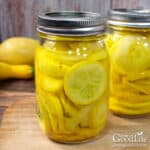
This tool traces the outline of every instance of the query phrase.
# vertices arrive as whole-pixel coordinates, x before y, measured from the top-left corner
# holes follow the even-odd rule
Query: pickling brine
[[[110,19],[108,22],[108,25],[111,32],[109,32],[107,37],[105,41],[108,51],[110,55],[111,68],[110,75],[111,73],[110,102],[110,109],[114,112],[118,114],[133,115],[141,115],[150,113],[150,22],[148,22],[144,16],[148,15],[146,11],[134,10],[113,10]],[[133,19],[133,15],[134,16],[138,17],[138,21]],[[121,18],[121,21],[116,18],[118,14]],[[131,16],[133,20],[129,21]],[[120,21],[120,24],[117,23]]]
[[[36,52],[35,67],[36,65],[36,91],[38,106],[39,121],[43,129],[48,136],[55,141],[67,143],[68,142],[78,142],[89,139],[98,135],[100,131],[104,128],[107,118],[108,109],[109,79],[109,68],[108,55],[103,43],[104,33],[103,34],[87,36],[77,36],[46,35],[45,33],[39,32],[39,36],[41,39],[41,46],[39,46]]]

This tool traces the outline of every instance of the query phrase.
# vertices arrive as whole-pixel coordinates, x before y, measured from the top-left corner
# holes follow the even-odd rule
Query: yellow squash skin
[[[15,78],[18,79],[28,79],[32,77],[33,77],[33,67],[29,65],[11,65],[6,63],[0,62],[0,80],[7,79]]]
[[[10,38],[1,43],[0,48],[0,62],[3,62],[16,65],[20,65],[24,64],[29,65],[33,65],[34,63],[35,50],[39,44],[39,42],[38,41],[31,38],[23,37],[14,37]]]

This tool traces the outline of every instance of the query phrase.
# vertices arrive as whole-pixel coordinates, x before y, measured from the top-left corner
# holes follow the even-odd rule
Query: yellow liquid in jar
[[[40,123],[43,129],[48,136],[52,139],[56,141],[63,142],[76,142],[89,139],[89,138],[94,137],[104,128],[106,122],[108,109],[108,99],[109,69],[108,56],[106,51],[100,46],[98,42],[60,42],[45,41],[37,50],[35,63],[36,67],[36,87],[37,99],[40,111]]]
[[[128,32],[114,31],[113,33],[108,35],[105,41],[109,53],[110,55],[111,67],[110,75],[111,73],[110,101],[110,109],[114,112],[119,114],[132,115],[140,115],[150,113],[150,37],[149,33],[141,33],[140,31],[134,32]]]

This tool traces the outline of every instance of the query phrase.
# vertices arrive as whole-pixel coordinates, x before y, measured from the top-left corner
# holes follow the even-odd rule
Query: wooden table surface
[[[130,135],[143,131],[144,137],[149,137],[148,141],[150,140],[150,115],[143,118],[139,118],[133,119],[116,116],[110,113],[108,119],[107,125],[103,131],[98,138],[92,140],[92,141],[80,144],[67,145],[63,144],[59,144],[52,141],[47,138],[42,132],[38,124],[35,111],[36,104],[35,97],[34,86],[34,82],[29,80],[23,81],[9,80],[11,81],[0,82],[0,150],[150,150],[150,143],[147,141],[145,145],[140,147],[139,145],[130,147],[128,144],[124,145],[116,146],[113,140],[113,135],[120,134],[126,135]]]

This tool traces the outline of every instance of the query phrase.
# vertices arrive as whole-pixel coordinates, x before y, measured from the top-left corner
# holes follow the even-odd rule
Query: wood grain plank
[[[17,100],[19,100],[23,98],[35,97],[34,81],[32,80],[8,80],[4,81],[0,81],[0,125],[3,118],[3,115],[8,108]]]
[[[34,86],[34,80],[30,79],[28,80],[8,80],[0,81],[0,90],[13,91],[18,91],[22,92],[20,91],[27,92],[34,92],[35,87]]]
[[[110,113],[108,119],[107,125],[99,137],[95,139],[90,142],[76,145],[64,145],[53,142],[46,137],[41,130],[38,123],[36,116],[36,110],[35,112],[36,106],[35,95],[34,91],[30,90],[30,84],[33,84],[33,81],[22,81],[18,80],[18,84],[24,86],[23,90],[17,90],[17,81],[12,79],[11,83],[12,89],[6,88],[9,87],[9,81],[6,87],[1,86],[0,93],[0,150],[42,150],[40,149],[49,150],[74,150],[78,149],[83,150],[107,150],[105,149],[114,150],[149,150],[150,146],[149,144],[145,147],[139,147],[131,148],[127,147],[125,148],[121,147],[117,147],[113,148],[113,144],[112,135],[118,133],[131,134],[137,131],[144,131],[144,134],[150,137],[150,130],[149,126],[150,122],[150,115],[143,118],[137,118],[133,119],[119,117],[114,115]]]
[[[109,114],[108,122],[106,127],[100,135],[100,136],[90,142],[82,143],[84,144],[68,145],[60,144],[53,142],[46,137],[41,130],[38,124],[37,118],[36,117],[35,108],[36,106],[35,97],[31,97],[33,98],[23,98],[17,101],[12,105],[7,110],[4,115],[1,126],[0,131],[0,149],[3,150],[42,150],[40,149],[47,150],[78,150],[76,149],[85,150],[107,150],[105,149],[112,150],[149,150],[150,148],[150,144],[145,147],[130,147],[132,148],[126,147],[127,148],[119,147],[112,147],[114,143],[113,144],[112,136],[117,133],[131,134],[137,131],[144,131],[144,134],[150,136],[149,123],[150,125],[150,117],[141,118],[135,119],[131,119],[123,118]]]
[[[1,40],[3,40],[9,37],[14,36],[23,36],[36,37],[36,31],[37,17],[39,13],[47,11],[53,12],[54,11],[88,11],[99,12],[105,15],[110,7],[110,0],[102,1],[104,0],[86,0],[86,3],[85,0],[41,0],[13,0],[0,0],[0,32]]]
[[[130,9],[139,8],[144,8],[142,9],[150,8],[150,1],[148,0],[111,0],[111,7],[114,8],[126,8]]]
[[[106,15],[111,6],[111,8],[150,8],[150,1],[148,0],[96,0],[85,0],[73,0],[29,0],[0,0],[0,41],[1,41],[9,37],[16,36],[20,36],[37,37],[36,34],[37,15],[42,12],[49,11],[51,12],[56,11],[87,11],[98,12],[102,14],[102,15]]]

